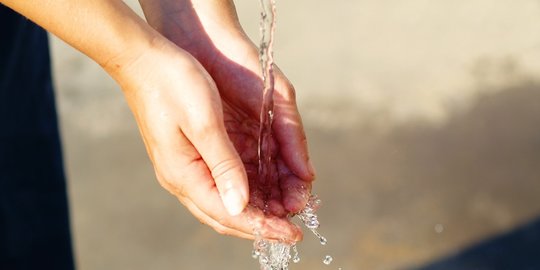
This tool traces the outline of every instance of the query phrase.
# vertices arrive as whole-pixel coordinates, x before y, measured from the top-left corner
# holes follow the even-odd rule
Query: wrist
[[[159,1],[151,0],[139,0],[144,11],[148,23],[155,29],[178,46],[187,51],[205,65],[210,62],[219,53],[227,55],[235,49],[244,50],[253,45],[241,27],[237,17],[233,2],[229,0],[163,0]]]
[[[195,58],[162,36],[158,34],[152,41],[138,49],[128,53],[120,55],[113,60],[107,66],[106,70],[117,82],[120,86],[122,90],[127,96],[140,95],[145,95],[151,92],[164,90],[172,85],[177,85],[203,71],[202,67]]]
[[[114,54],[96,61],[112,78],[118,81],[130,74],[135,66],[144,59],[147,54],[154,54],[161,45],[163,37],[160,37],[158,33],[155,33],[155,35],[151,35],[144,39],[135,41],[125,41],[121,43],[122,50],[117,50]]]

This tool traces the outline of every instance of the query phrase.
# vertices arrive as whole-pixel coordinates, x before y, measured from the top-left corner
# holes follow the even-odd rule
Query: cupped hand
[[[257,149],[260,121],[260,112],[262,104],[262,83],[260,75],[257,50],[252,44],[241,40],[234,40],[239,51],[235,51],[244,57],[242,61],[234,62],[234,51],[226,55],[221,50],[206,67],[215,81],[221,95],[224,107],[225,125],[230,138],[243,160],[250,182],[250,202],[261,209],[266,209],[269,214],[281,217],[298,212],[304,207],[308,200],[314,175],[309,159],[305,134],[295,100],[294,89],[279,69],[275,70],[276,83],[275,88],[272,133],[270,139],[272,162],[269,169],[270,178],[264,179],[258,175],[258,161]]]
[[[273,138],[271,142],[274,161],[271,169],[270,186],[257,175],[257,141],[259,133],[259,122],[262,99],[263,84],[257,48],[244,33],[237,20],[232,1],[225,1],[218,5],[211,1],[168,1],[166,17],[157,15],[165,13],[150,9],[145,10],[148,21],[152,24],[173,42],[190,53],[200,61],[214,80],[220,93],[223,105],[226,128],[231,139],[240,154],[246,168],[250,182],[250,202],[262,209],[268,209],[270,214],[281,217],[299,211],[307,204],[315,171],[309,159],[306,138],[297,105],[293,86],[276,65],[274,68],[275,74]]]
[[[192,56],[168,41],[161,41],[154,44],[155,49],[147,50],[116,73],[116,78],[125,93],[126,99],[135,117],[158,179],[162,186],[177,197],[201,222],[210,226],[220,233],[252,239],[254,226],[259,227],[258,232],[265,238],[291,242],[301,239],[301,232],[298,227],[283,218],[266,216],[261,209],[254,207],[244,208],[249,201],[248,174],[252,184],[254,177],[253,167],[257,151],[256,141],[258,126],[256,119],[251,116],[251,108],[247,108],[242,102],[222,100],[214,82],[202,66]],[[282,172],[289,173],[285,165]]]

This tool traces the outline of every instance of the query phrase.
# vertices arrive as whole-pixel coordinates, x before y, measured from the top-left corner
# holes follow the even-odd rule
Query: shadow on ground
[[[499,269],[528,270],[533,270],[540,269],[540,218],[539,218],[528,224],[520,227],[510,232],[494,237],[464,250],[454,255],[439,260],[433,263],[423,267],[417,268],[417,270],[451,270],[455,269],[466,270],[495,270]]]
[[[327,253],[334,257],[333,267],[347,269],[403,269],[412,266],[429,269],[537,269],[533,255],[539,250],[538,237],[540,204],[540,86],[537,81],[523,80],[478,96],[466,109],[456,108],[448,122],[439,126],[410,122],[383,133],[368,125],[346,127],[339,129],[322,128],[306,123],[313,159],[318,171],[318,179],[313,186],[324,202],[320,211],[321,231],[330,241],[322,248],[313,237],[307,234],[304,242],[299,244],[302,261],[290,269],[326,269],[321,260]],[[250,254],[251,242],[221,236],[199,223],[171,196],[158,186],[132,119],[120,132],[97,137],[77,128],[72,115],[68,114],[62,116],[66,148],[77,258],[80,269],[214,269],[258,269]],[[350,113],[363,113],[360,109],[352,107]],[[524,229],[515,229],[531,221]]]
[[[522,80],[479,94],[467,108],[457,108],[445,125],[435,126],[424,123],[408,123],[383,134],[375,132],[368,125],[339,132],[332,130],[310,130],[309,135],[316,165],[319,169],[319,179],[314,186],[327,206],[320,209],[325,231],[329,230],[327,238],[335,243],[330,250],[337,250],[347,269],[402,269],[408,266],[419,266],[462,250],[474,244],[507,232],[533,220],[540,215],[540,105],[540,83],[533,81]],[[507,248],[506,260],[510,261],[538,251],[538,238],[533,238],[518,249]],[[468,257],[482,261],[481,253],[472,252]],[[463,269],[450,266],[442,269]],[[504,269],[500,268],[474,268],[479,269]]]
[[[476,171],[469,177],[462,175],[457,178],[476,183],[477,192],[482,191],[492,195],[492,200],[506,210],[507,226],[538,211],[538,200],[540,177],[539,171],[540,159],[540,88],[537,83],[526,82],[495,93],[479,97],[475,108],[469,113],[458,118],[457,122],[448,126],[444,131],[462,142],[462,148],[457,142],[452,145],[464,155],[458,158],[463,166],[471,166],[469,172]],[[485,239],[426,265],[415,269],[422,270],[444,270],[448,269],[475,270],[507,269],[524,270],[540,269],[540,217],[532,218],[520,225]],[[488,215],[497,216],[495,208]],[[458,221],[457,223],[469,223],[466,221]],[[466,170],[460,170],[464,173],[469,174]]]

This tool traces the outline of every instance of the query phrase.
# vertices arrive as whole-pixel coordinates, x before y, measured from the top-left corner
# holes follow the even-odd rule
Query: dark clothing
[[[47,34],[42,28],[0,4],[0,269],[12,270],[25,269],[74,269],[71,247],[66,190],[52,85]]]

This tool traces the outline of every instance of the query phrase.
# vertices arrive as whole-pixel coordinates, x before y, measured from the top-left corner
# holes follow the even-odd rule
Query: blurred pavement
[[[540,269],[537,258],[532,257],[540,239],[540,64],[540,0],[459,0],[449,1],[410,0],[312,1],[278,1],[278,23],[275,55],[280,66],[295,85],[318,177],[314,190],[322,198],[324,205],[320,211],[321,231],[330,241],[324,248],[308,233],[299,247],[303,261],[290,269],[484,269]],[[251,242],[221,236],[199,223],[157,183],[134,122],[117,86],[98,66],[57,39],[52,39],[55,78],[69,182],[72,218],[79,269],[258,269],[250,254]],[[241,0],[237,5],[242,22],[249,34],[258,41],[258,1]],[[330,267],[321,264],[326,253],[335,257]],[[509,258],[503,265],[496,258]]]

